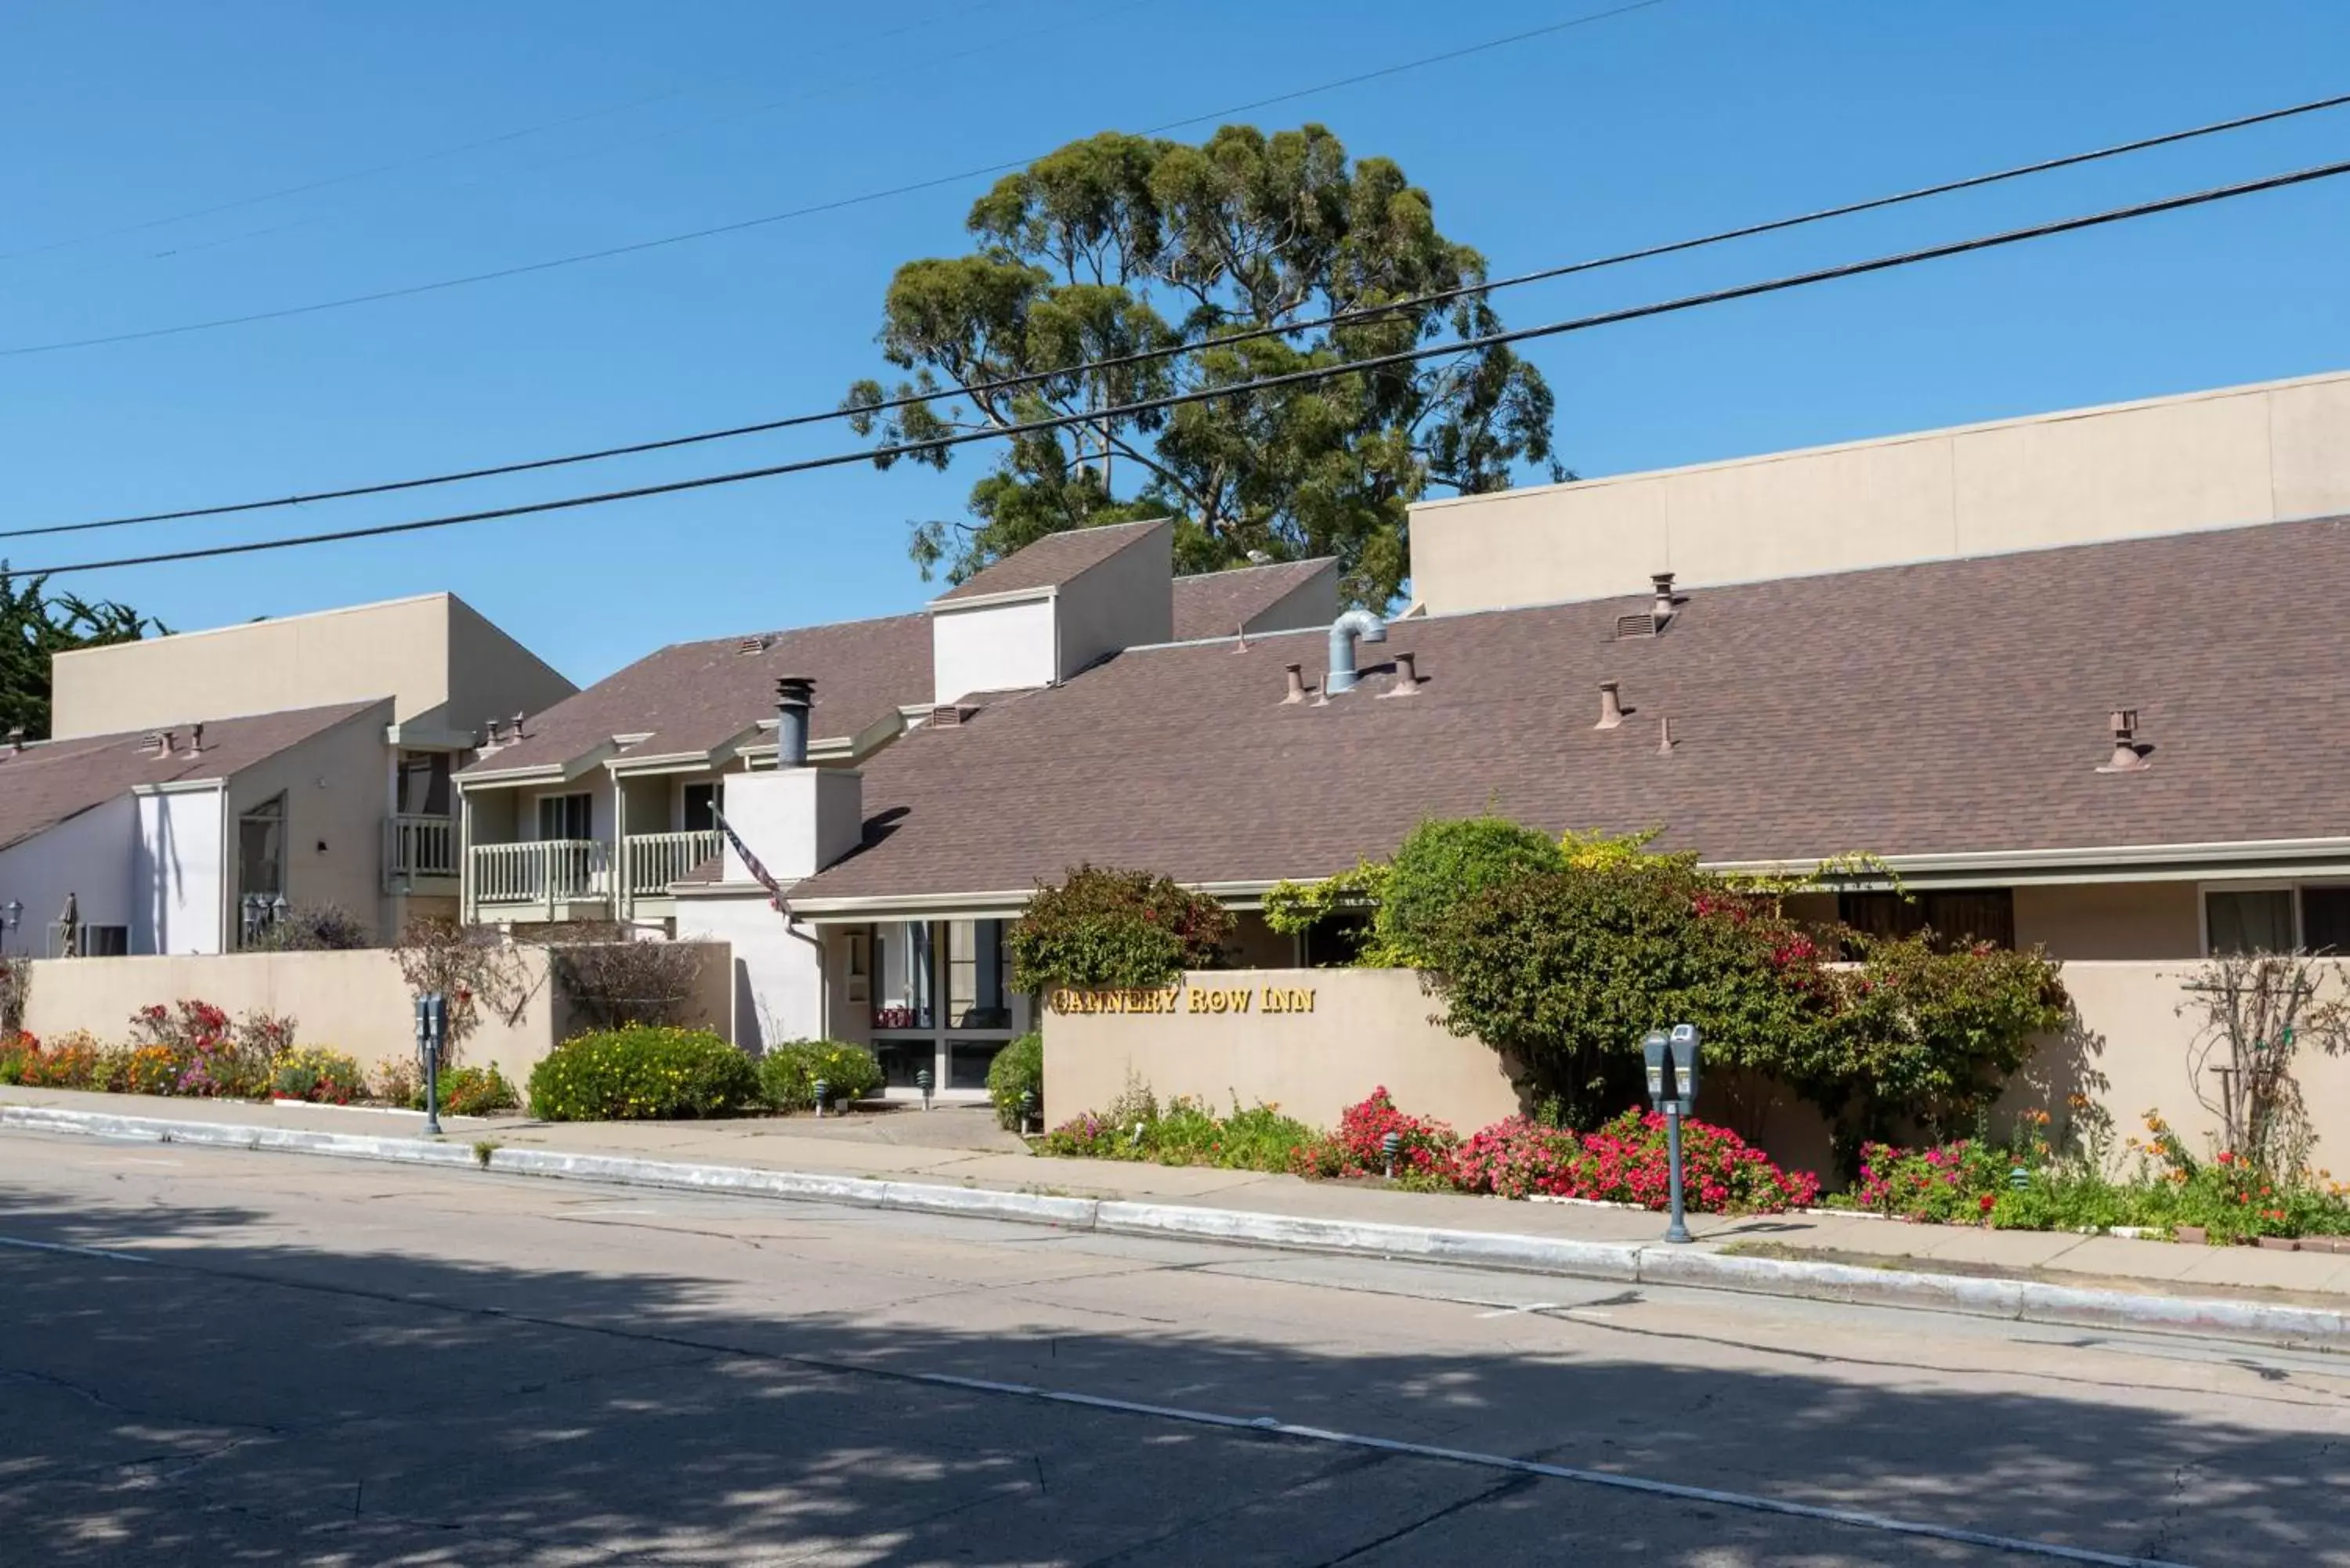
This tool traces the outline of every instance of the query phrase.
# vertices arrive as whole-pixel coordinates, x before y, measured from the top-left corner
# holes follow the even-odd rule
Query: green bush
[[[531,1114],[546,1120],[600,1120],[690,1118],[723,1115],[754,1101],[759,1094],[759,1075],[748,1056],[712,1033],[668,1027],[636,1027],[579,1035],[557,1046],[534,1068],[528,1084]]]
[[[791,1042],[769,1047],[756,1064],[760,1097],[775,1110],[805,1111],[815,1107],[815,1081],[825,1080],[830,1104],[837,1106],[865,1098],[881,1089],[885,1076],[873,1054],[863,1046],[826,1040]]]
[[[1061,884],[1039,888],[1008,937],[1015,987],[1029,992],[1051,987],[1129,989],[1159,987],[1178,979],[1185,970],[1212,966],[1234,927],[1232,915],[1212,898],[1189,891],[1169,878],[1150,873],[1083,865],[1069,871]]]
[[[1229,1116],[1218,1116],[1201,1102],[1179,1096],[1161,1108],[1149,1088],[1134,1084],[1107,1109],[1076,1117],[1036,1140],[1035,1152],[1047,1155],[1277,1172],[1290,1169],[1294,1152],[1316,1142],[1315,1129],[1263,1103],[1243,1110],[1235,1104]]]
[[[436,1074],[441,1113],[454,1116],[475,1116],[515,1107],[521,1102],[515,1089],[494,1064],[486,1067],[455,1066]],[[425,1087],[420,1080],[411,1092],[411,1107],[419,1110],[425,1109]]]
[[[1001,1125],[1008,1129],[1019,1130],[1023,1093],[1033,1095],[1041,1117],[1045,1094],[1042,1033],[1032,1031],[1012,1041],[992,1059],[986,1080],[986,1088]]]
[[[1399,845],[1381,888],[1373,927],[1382,947],[1404,962],[1424,962],[1438,929],[1457,906],[1518,877],[1565,871],[1567,862],[1560,845],[1548,836],[1492,815],[1465,819],[1423,821]]]

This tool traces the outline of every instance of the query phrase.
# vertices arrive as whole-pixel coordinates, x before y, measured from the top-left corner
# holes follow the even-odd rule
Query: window
[[[682,827],[689,832],[714,830],[717,826],[716,815],[717,784],[690,784],[682,786]]]
[[[1007,1042],[1000,1040],[978,1041],[955,1040],[949,1044],[949,1069],[945,1086],[959,1090],[984,1090],[987,1074],[994,1056],[1003,1049]]]
[[[542,796],[537,803],[538,837],[542,840],[585,840],[592,837],[592,797],[589,794],[581,793],[556,796]]]
[[[282,894],[285,890],[286,796],[282,794],[241,815],[238,826],[239,892],[244,896]]]
[[[888,922],[878,927],[874,940],[874,962],[879,988],[874,1002],[872,1026],[878,1030],[931,1029],[933,1025],[933,949],[931,925],[926,921]]]
[[[1842,893],[1839,897],[1839,919],[1865,937],[1906,938],[1931,929],[1942,948],[1983,941],[2002,949],[2014,948],[2013,893],[2008,888],[1929,890],[1908,898],[1888,892]]]
[[[451,758],[447,753],[402,753],[398,767],[397,811],[400,814],[444,816],[451,815]]]
[[[2205,899],[2208,951],[2216,955],[2264,951],[2282,952],[2293,950],[2296,946],[2293,893],[2287,888],[2206,891]]]
[[[1304,934],[1304,961],[1307,968],[1349,968],[1357,962],[1371,933],[1371,917],[1365,912],[1341,911],[1316,920]]]
[[[997,919],[948,921],[948,1019],[953,1026],[976,1029],[1008,1028],[1012,1020],[1003,988],[1006,971],[1005,922]]]
[[[2350,957],[2350,886],[2305,887],[2301,890],[2303,946],[2312,952]]]
[[[129,927],[122,925],[97,925],[84,924],[80,929],[79,955],[86,957],[128,956],[129,951]]]

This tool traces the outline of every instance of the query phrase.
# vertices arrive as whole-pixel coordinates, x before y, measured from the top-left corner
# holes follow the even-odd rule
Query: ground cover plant
[[[634,1027],[581,1034],[558,1045],[535,1066],[527,1085],[530,1113],[547,1121],[697,1118],[729,1114],[754,1103],[760,1096],[760,1077],[750,1057],[713,1033],[670,1027]]]
[[[1314,1129],[1264,1104],[1243,1109],[1235,1103],[1228,1115],[1219,1116],[1202,1102],[1180,1096],[1162,1106],[1146,1085],[1131,1085],[1107,1108],[1072,1118],[1034,1141],[1037,1153],[1181,1166],[1203,1166],[1277,1172],[1286,1169],[1295,1150],[1316,1137]]]

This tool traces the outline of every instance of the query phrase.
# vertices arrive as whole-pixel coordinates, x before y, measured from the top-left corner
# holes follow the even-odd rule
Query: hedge
[[[757,1099],[759,1078],[751,1058],[712,1033],[671,1027],[639,1026],[583,1034],[560,1044],[534,1068],[528,1084],[531,1114],[547,1121],[691,1118],[725,1115]]]

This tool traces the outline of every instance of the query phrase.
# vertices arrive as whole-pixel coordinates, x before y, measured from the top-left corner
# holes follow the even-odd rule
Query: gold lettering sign
[[[1046,997],[1047,1011],[1060,1014],[1190,1014],[1309,1013],[1315,1011],[1315,988],[1271,985],[1208,986],[1195,985],[1161,988],[1108,989],[1058,988]]]

